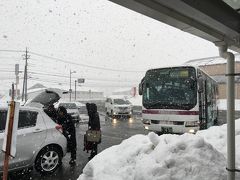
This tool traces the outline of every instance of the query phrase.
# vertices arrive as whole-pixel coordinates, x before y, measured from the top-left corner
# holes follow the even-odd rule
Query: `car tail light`
[[[62,125],[57,124],[55,128],[60,132],[63,133],[63,130]]]

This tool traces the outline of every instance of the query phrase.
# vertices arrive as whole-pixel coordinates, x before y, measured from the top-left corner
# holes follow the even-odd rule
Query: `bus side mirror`
[[[145,79],[144,77],[141,81],[141,83],[139,83],[138,91],[139,95],[142,95],[143,87],[144,79]]]
[[[198,79],[198,92],[201,93],[202,93],[204,88],[203,87],[203,78],[201,75]]]
[[[139,85],[138,91],[139,95],[142,95],[143,84],[141,82]]]

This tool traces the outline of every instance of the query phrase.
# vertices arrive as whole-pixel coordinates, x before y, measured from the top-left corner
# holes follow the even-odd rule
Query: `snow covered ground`
[[[191,134],[175,135],[169,135],[169,134],[158,136],[152,132],[147,135],[136,135],[125,140],[120,144],[109,148],[103,151],[90,161],[85,167],[78,180],[184,180],[227,180],[226,163],[226,123],[225,125],[212,127],[206,130],[200,131],[195,135]],[[240,118],[236,122],[236,163],[238,169],[240,166]],[[236,172],[236,179],[240,179],[240,174]]]

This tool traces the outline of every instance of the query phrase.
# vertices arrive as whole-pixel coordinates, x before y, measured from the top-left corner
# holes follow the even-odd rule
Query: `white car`
[[[105,106],[106,114],[112,117],[117,117],[122,116],[131,117],[132,113],[132,106],[130,102],[129,101],[122,98],[117,98],[119,97],[113,98],[114,97],[109,97],[106,99]]]
[[[62,135],[62,127],[54,122],[43,110],[43,108],[38,108],[35,106],[41,107],[46,106],[53,102],[58,101],[59,95],[54,92],[45,91],[35,98],[26,106],[21,106],[19,113],[19,120],[17,134],[16,154],[15,158],[11,158],[9,162],[9,171],[11,171],[28,168],[34,167],[39,172],[43,174],[48,174],[52,173],[61,165],[62,159],[65,155],[67,150],[67,142],[66,138]],[[4,106],[0,107],[0,148],[2,149],[5,128],[8,108],[6,104],[5,108]],[[3,171],[4,153],[0,150],[0,175]],[[41,103],[42,105],[38,104]],[[31,106],[34,105],[35,107]]]
[[[90,119],[89,118],[86,106],[85,104],[81,103],[78,102],[77,105],[80,115],[80,122],[86,122]]]

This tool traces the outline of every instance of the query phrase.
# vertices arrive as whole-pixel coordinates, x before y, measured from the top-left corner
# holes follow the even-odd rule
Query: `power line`
[[[99,69],[109,71],[121,72],[136,73],[141,73],[146,71],[141,71],[125,70],[108,68],[96,66],[89,65],[80,63],[70,62],[72,61],[67,61],[62,59],[49,56],[37,53],[30,51],[29,53],[33,54],[34,55],[46,58],[56,60],[54,61],[59,61],[64,63],[76,65],[80,66],[85,67],[96,69]]]
[[[20,61],[20,57],[10,57],[4,56],[0,56],[0,59],[10,59],[15,60],[19,58]]]
[[[115,83],[122,82],[138,82],[138,80],[131,80],[133,81],[126,80],[112,79],[108,79],[92,78],[85,78],[86,80],[91,81],[96,81],[111,82],[117,82]],[[28,71],[29,74],[34,75],[48,76],[57,77],[64,78],[68,79],[70,77],[66,75],[56,74],[46,73],[34,71]],[[14,70],[0,69],[0,74],[1,72],[6,73],[12,73],[16,72]],[[74,76],[76,77],[72,77],[76,79],[79,77]]]
[[[109,85],[103,84],[105,85],[85,85],[82,87],[99,87],[103,88],[106,87],[104,88],[117,87],[133,87],[133,85],[111,85],[113,84]],[[47,83],[46,82],[50,84],[64,85],[68,86],[70,84],[67,82],[59,82],[55,81],[43,80],[36,78],[30,78],[33,80],[39,82],[43,82]]]
[[[12,70],[8,70],[4,69],[5,70],[1,69],[0,68],[0,73],[3,72],[16,72]]]
[[[8,50],[4,49],[6,50],[0,50],[0,52],[13,52],[22,53],[26,51],[18,50]]]
[[[115,79],[108,79],[92,78],[84,78],[87,80],[93,81],[97,81],[112,82],[118,82],[116,83],[121,82],[135,82],[138,80],[134,81],[130,81]],[[69,76],[65,75],[55,74],[45,73],[33,71],[29,71],[30,74],[40,75],[47,76],[60,77],[69,78]],[[72,77],[77,79],[79,77]]]
[[[28,53],[41,57],[43,57],[49,59],[50,59],[61,62],[68,64],[76,65],[89,68],[96,69],[104,70],[109,71],[119,72],[136,73],[141,73],[146,71],[137,71],[131,70],[117,69],[101,67],[97,66],[89,65],[81,63],[71,62],[72,61],[67,61],[63,59],[50,56],[49,56],[42,54],[31,51],[28,51]],[[25,51],[19,50],[9,50],[7,49],[3,50],[4,49],[0,50],[0,52],[9,52],[22,53],[24,52],[25,54]],[[31,60],[37,60],[38,62],[38,59],[31,58]]]

